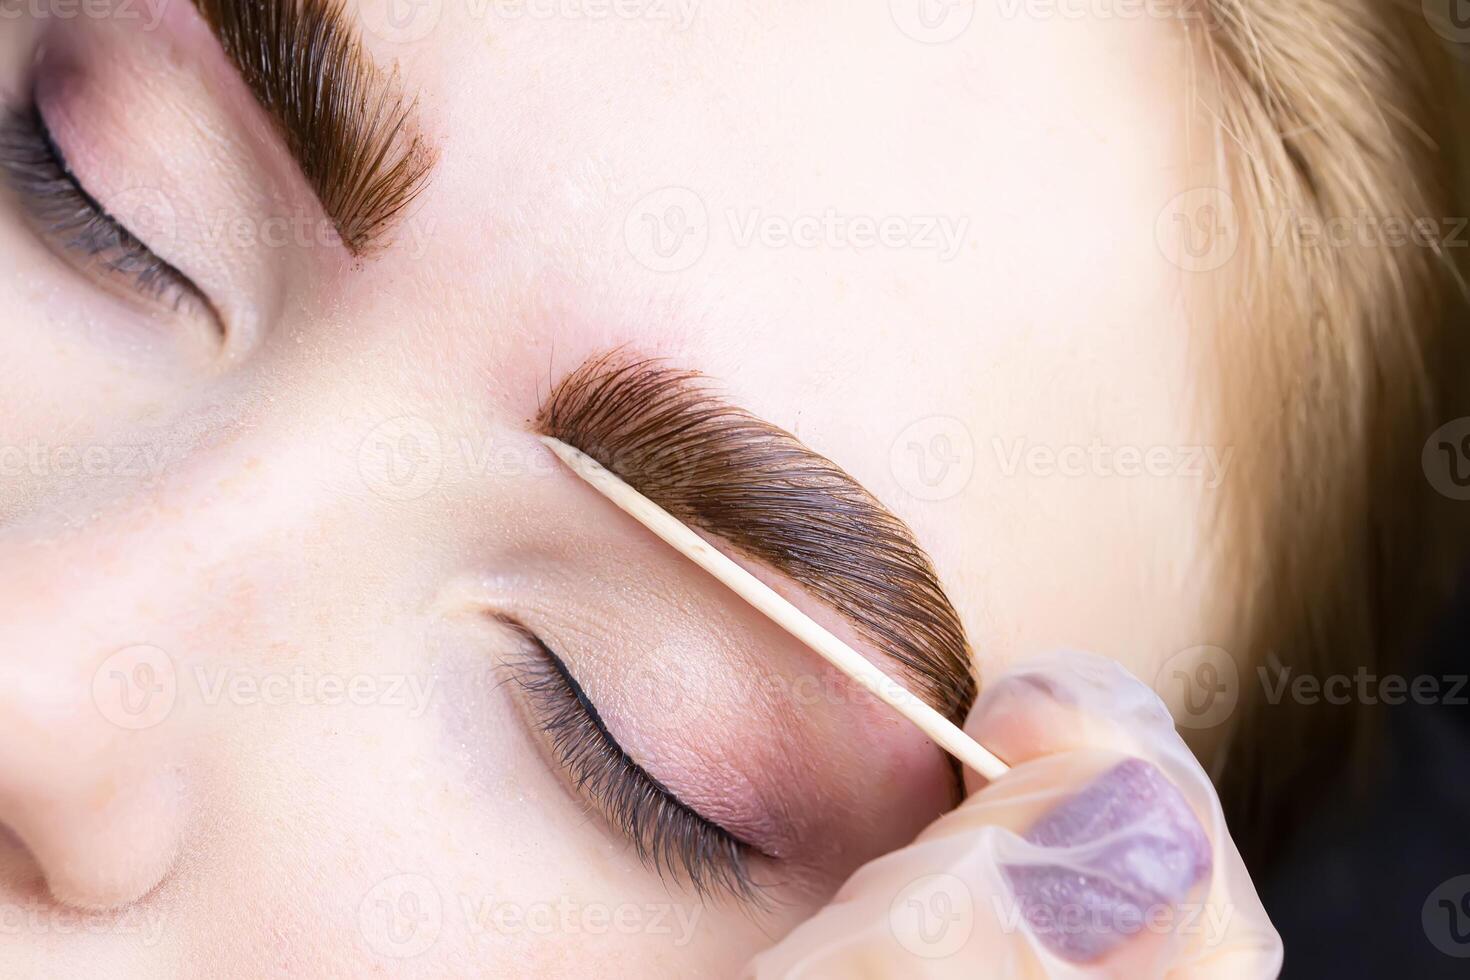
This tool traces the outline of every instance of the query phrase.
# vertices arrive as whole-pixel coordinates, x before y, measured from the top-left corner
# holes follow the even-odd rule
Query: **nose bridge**
[[[211,716],[184,711],[180,691],[187,664],[249,644],[254,611],[251,551],[278,544],[289,517],[283,484],[292,482],[255,447],[236,441],[185,457],[163,477],[120,493],[109,487],[109,500],[63,529],[11,527],[0,537],[0,820],[29,850],[55,899],[83,908],[110,908],[133,901],[150,891],[172,867],[187,819],[188,781],[211,739],[198,737]]]
[[[64,670],[66,661],[131,644],[171,645],[205,635],[212,646],[228,642],[240,620],[252,610],[253,579],[264,565],[278,573],[281,555],[322,522],[322,502],[331,500],[333,457],[317,448],[328,434],[306,431],[298,424],[288,439],[278,419],[256,417],[219,422],[222,433],[175,437],[179,447],[152,447],[146,455],[154,461],[129,480],[108,479],[52,490],[56,503],[43,518],[0,529],[0,629],[12,636],[13,647],[24,633],[46,652],[35,667]],[[24,648],[9,659],[29,660]]]
[[[133,551],[125,541],[103,543],[101,534],[90,531],[61,542],[0,545],[0,731],[0,792],[5,792],[26,756],[70,757],[69,771],[81,772],[110,749],[119,732],[143,728],[126,724],[127,712],[144,710],[130,692],[120,689],[119,697],[108,697],[118,680],[149,689],[148,674],[160,670],[168,637],[163,636],[166,568],[149,552]],[[131,554],[132,562],[107,559],[108,552]]]

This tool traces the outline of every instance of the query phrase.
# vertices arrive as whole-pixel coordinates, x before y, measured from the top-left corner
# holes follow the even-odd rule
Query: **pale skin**
[[[1209,445],[1196,410],[1209,373],[1184,299],[1192,284],[1158,244],[1157,216],[1191,182],[1184,142],[1184,38],[1174,23],[1033,17],[980,5],[970,26],[947,44],[919,44],[882,6],[704,4],[686,26],[642,18],[511,17],[448,1],[424,37],[391,37],[376,7],[364,13],[361,36],[380,65],[396,64],[438,158],[425,191],[376,249],[358,259],[330,239],[311,191],[191,7],[178,2],[161,19],[20,17],[0,35],[0,91],[13,106],[42,43],[84,64],[46,90],[57,140],[91,194],[122,217],[139,201],[172,212],[157,252],[198,284],[228,328],[224,341],[198,307],[171,311],[62,256],[9,193],[1,200],[0,445],[8,447],[0,493],[0,825],[0,975],[293,976],[725,975],[813,914],[860,863],[903,845],[949,805],[953,776],[933,745],[885,707],[859,697],[809,652],[559,469],[529,423],[551,384],[590,356],[621,344],[707,373],[728,397],[841,465],[913,528],[966,624],[981,676],[1043,650],[1081,647],[1116,659],[1149,684],[1174,653],[1207,641],[1209,469],[1125,475],[1092,453],[1072,475],[1048,465],[1044,450]],[[769,909],[751,910],[659,877],[569,784],[498,668],[520,641],[486,613],[514,613],[566,657],[625,748],[706,815],[784,808],[797,828]],[[132,725],[122,698],[144,663],[171,693],[162,714]],[[708,218],[708,243],[682,255],[654,226],[693,201]],[[864,244],[861,219],[892,219],[889,243]],[[943,486],[945,461],[973,470]],[[92,928],[62,928],[82,908]]]

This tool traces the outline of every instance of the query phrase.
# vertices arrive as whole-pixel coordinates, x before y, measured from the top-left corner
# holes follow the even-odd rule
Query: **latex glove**
[[[1083,654],[1056,654],[1019,667],[986,686],[965,727],[969,733],[1013,766],[1006,776],[976,790],[961,806],[926,829],[912,845],[861,867],[822,911],[748,966],[746,975],[761,978],[870,977],[1112,977],[1229,978],[1239,980],[1277,976],[1282,948],[1228,832],[1214,790],[1155,694],[1112,661]]]

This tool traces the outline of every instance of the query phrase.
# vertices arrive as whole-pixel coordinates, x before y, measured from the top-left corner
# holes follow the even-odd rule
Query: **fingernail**
[[[1211,869],[1211,846],[1196,816],[1179,790],[1153,764],[1130,758],[1104,773],[1073,797],[1047,812],[1024,837],[1028,842],[1055,850],[1054,862],[1006,865],[1006,874],[1028,925],[1048,949],[1071,962],[1091,962],[1157,919],[1162,906],[1170,912]]]

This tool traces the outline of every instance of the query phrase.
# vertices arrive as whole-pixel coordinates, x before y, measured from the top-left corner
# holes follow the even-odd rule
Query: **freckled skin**
[[[123,18],[13,21],[0,36],[0,93],[16,104],[43,41],[87,52],[74,84],[61,91],[77,176],[122,212],[162,200],[176,220],[159,248],[239,330],[217,356],[196,311],[161,312],[57,258],[9,194],[0,199],[0,365],[0,624],[0,908],[35,910],[0,946],[0,976],[725,976],[817,909],[855,861],[910,840],[944,803],[950,777],[942,758],[880,706],[852,704],[803,651],[582,491],[530,434],[549,385],[593,354],[625,343],[708,373],[736,403],[788,430],[850,472],[916,531],[964,621],[982,671],[1050,647],[1093,648],[1148,678],[1169,654],[1199,642],[1210,570],[1161,567],[1203,526],[1202,489],[1189,479],[1062,478],[1005,466],[1001,445],[1200,445],[1180,392],[1198,387],[1178,273],[1156,247],[1155,216],[1185,186],[1179,40],[1166,22],[1007,19],[978,8],[972,25],[948,44],[918,44],[877,4],[864,14],[836,5],[704,4],[684,30],[651,21],[471,17],[471,5],[447,4],[422,38],[388,37],[380,5],[347,2],[375,59],[396,65],[439,160],[426,191],[378,253],[358,260],[309,238],[266,247],[235,232],[318,213],[264,119],[183,3],[155,31]],[[711,807],[772,816],[796,850],[781,901],[755,914],[665,883],[566,785],[497,665],[520,650],[483,610],[518,612],[562,645],[629,751]],[[708,216],[708,243],[691,255],[646,237],[672,202]],[[861,245],[825,223],[827,215],[900,220],[898,245]],[[61,450],[81,447],[145,461],[84,472]],[[926,216],[965,230],[944,254],[919,237]],[[62,906],[103,909],[91,930],[60,930]],[[798,706],[769,694],[817,673],[817,694]],[[816,244],[782,244],[781,229],[816,228]],[[671,708],[671,683],[692,696]]]

